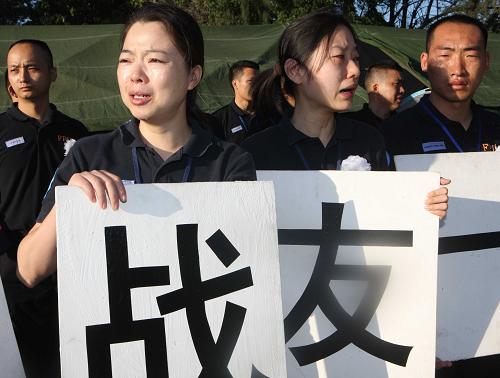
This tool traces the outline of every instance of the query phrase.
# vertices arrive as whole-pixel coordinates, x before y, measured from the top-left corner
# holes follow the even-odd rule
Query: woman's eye
[[[164,62],[160,59],[156,58],[150,58],[149,61],[151,63],[162,63]]]
[[[125,58],[120,58],[119,61],[119,63],[128,63],[129,61],[129,59]]]

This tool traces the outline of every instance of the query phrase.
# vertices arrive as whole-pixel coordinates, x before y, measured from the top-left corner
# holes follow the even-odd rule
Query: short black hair
[[[401,72],[403,71],[403,68],[396,62],[392,60],[386,59],[388,60],[379,61],[371,65],[367,68],[367,73],[374,69],[388,69],[395,70]]]
[[[379,61],[371,65],[367,68],[366,73],[364,79],[364,86],[367,91],[368,88],[376,78],[378,73],[382,72],[380,71],[393,70],[398,71],[401,75],[403,72],[403,68],[396,62],[392,60],[389,59],[385,60]]]
[[[452,14],[454,15],[447,16],[440,19],[431,24],[427,31],[426,36],[426,51],[430,50],[429,49],[429,45],[436,28],[440,25],[447,22],[452,23],[458,23],[462,24],[473,25],[477,27],[481,31],[483,42],[485,50],[487,46],[488,34],[487,29],[483,23],[476,19],[472,17],[462,14]]]
[[[49,66],[49,68],[54,68],[53,57],[52,53],[49,47],[46,42],[40,40],[34,39],[23,39],[16,41],[10,45],[7,51],[7,56],[11,49],[15,46],[21,44],[27,44],[31,45],[36,46],[42,50],[46,56],[47,58],[47,62]]]
[[[244,68],[250,68],[259,71],[260,68],[258,63],[248,60],[241,60],[232,64],[229,69],[229,82],[232,88],[232,82],[235,78],[236,76],[241,74],[243,72]]]

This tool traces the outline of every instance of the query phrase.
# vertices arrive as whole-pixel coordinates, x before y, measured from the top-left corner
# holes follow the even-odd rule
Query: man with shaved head
[[[380,126],[384,120],[387,120],[399,107],[405,91],[403,84],[402,74],[402,68],[396,63],[392,61],[385,61],[376,63],[369,67],[366,74],[364,87],[368,95],[368,103],[364,104],[363,108],[356,112],[343,113],[342,115],[348,118],[355,119],[374,126],[381,131]]]
[[[17,264],[17,248],[20,241],[34,224],[41,206],[41,202],[51,179],[64,157],[66,143],[87,135],[87,130],[80,122],[61,113],[49,100],[50,87],[57,77],[57,72],[54,66],[52,54],[47,44],[39,40],[26,39],[14,42],[7,51],[7,61],[6,88],[14,102],[4,113],[0,114],[0,272],[13,325],[27,377],[32,378],[58,377],[59,367],[57,362],[58,354],[57,315],[55,282],[50,278],[36,288],[29,289],[22,284],[16,276]]]

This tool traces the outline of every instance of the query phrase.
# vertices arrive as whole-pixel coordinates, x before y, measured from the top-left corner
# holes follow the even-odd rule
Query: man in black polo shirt
[[[217,110],[213,114],[216,118],[220,120],[224,140],[235,143],[239,143],[256,131],[257,125],[254,124],[254,114],[250,110],[251,103],[252,99],[251,94],[252,84],[259,71],[259,65],[253,61],[243,60],[235,63],[229,68],[229,78],[230,84],[234,92],[234,99],[227,105]]]
[[[478,20],[462,15],[453,15],[440,20],[431,26],[427,32],[426,51],[421,54],[421,66],[423,71],[427,72],[431,85],[432,93],[422,98],[419,104],[391,118],[383,124],[387,149],[391,155],[430,153],[487,151],[495,150],[500,147],[500,117],[478,106],[471,100],[489,66],[489,55],[486,50],[487,42],[487,30]]]
[[[491,151],[500,149],[500,116],[485,110],[473,102],[472,98],[489,66],[489,55],[486,49],[488,33],[485,27],[478,20],[462,15],[452,15],[439,20],[428,29],[426,40],[426,51],[421,54],[421,66],[423,71],[427,73],[431,85],[432,93],[424,97],[417,105],[391,118],[383,124],[387,149],[391,155],[433,153]],[[500,355],[486,357],[454,362],[451,368],[439,370],[440,376],[447,377],[497,377],[500,364]],[[450,366],[449,362],[441,363],[437,365]]]
[[[392,61],[385,61],[376,63],[369,67],[366,74],[364,87],[368,94],[368,103],[365,103],[362,109],[355,112],[341,113],[340,116],[358,120],[376,127],[381,132],[380,127],[383,121],[392,116],[399,107],[405,91],[403,86],[402,69],[398,64]]]
[[[49,279],[35,289],[27,289],[16,277],[17,246],[22,238],[34,224],[41,205],[41,201],[58,166],[65,156],[65,144],[88,134],[86,128],[79,122],[59,112],[54,105],[49,103],[49,91],[51,84],[57,76],[50,50],[44,42],[36,40],[20,40],[11,45],[7,54],[8,83],[17,100],[5,113],[0,114],[0,272],[15,331],[27,377],[53,377],[58,375],[57,313],[55,284]]]

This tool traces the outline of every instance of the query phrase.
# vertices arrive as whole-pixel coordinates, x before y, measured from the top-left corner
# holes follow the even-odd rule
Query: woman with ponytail
[[[73,185],[81,188],[90,200],[105,209],[109,205],[114,209],[127,199],[124,183],[160,183],[173,182],[255,180],[255,169],[251,156],[239,147],[219,140],[200,127],[196,119],[195,92],[203,73],[204,54],[202,33],[194,18],[177,7],[156,3],[146,5],[134,13],[125,25],[122,33],[117,75],[122,100],[132,115],[132,119],[111,133],[85,138],[75,144],[57,171],[44,201],[36,224],[21,243],[18,252],[19,277],[31,288],[56,270],[56,230],[54,188],[59,185]]]
[[[259,87],[254,88],[256,104],[269,104],[274,103],[278,113],[284,115],[279,123],[251,137],[242,143],[242,147],[251,153],[258,170],[340,170],[344,160],[351,156],[359,156],[373,170],[386,170],[388,165],[383,137],[376,129],[358,121],[337,117],[336,113],[350,109],[360,76],[359,55],[356,46],[355,32],[348,22],[331,8],[323,8],[295,20],[284,31],[279,41],[278,62],[275,69]],[[440,188],[430,193],[426,201],[426,207],[433,213],[441,217],[445,216],[447,205],[447,188]],[[284,95],[294,98],[294,106],[290,114],[283,110],[290,103]]]

